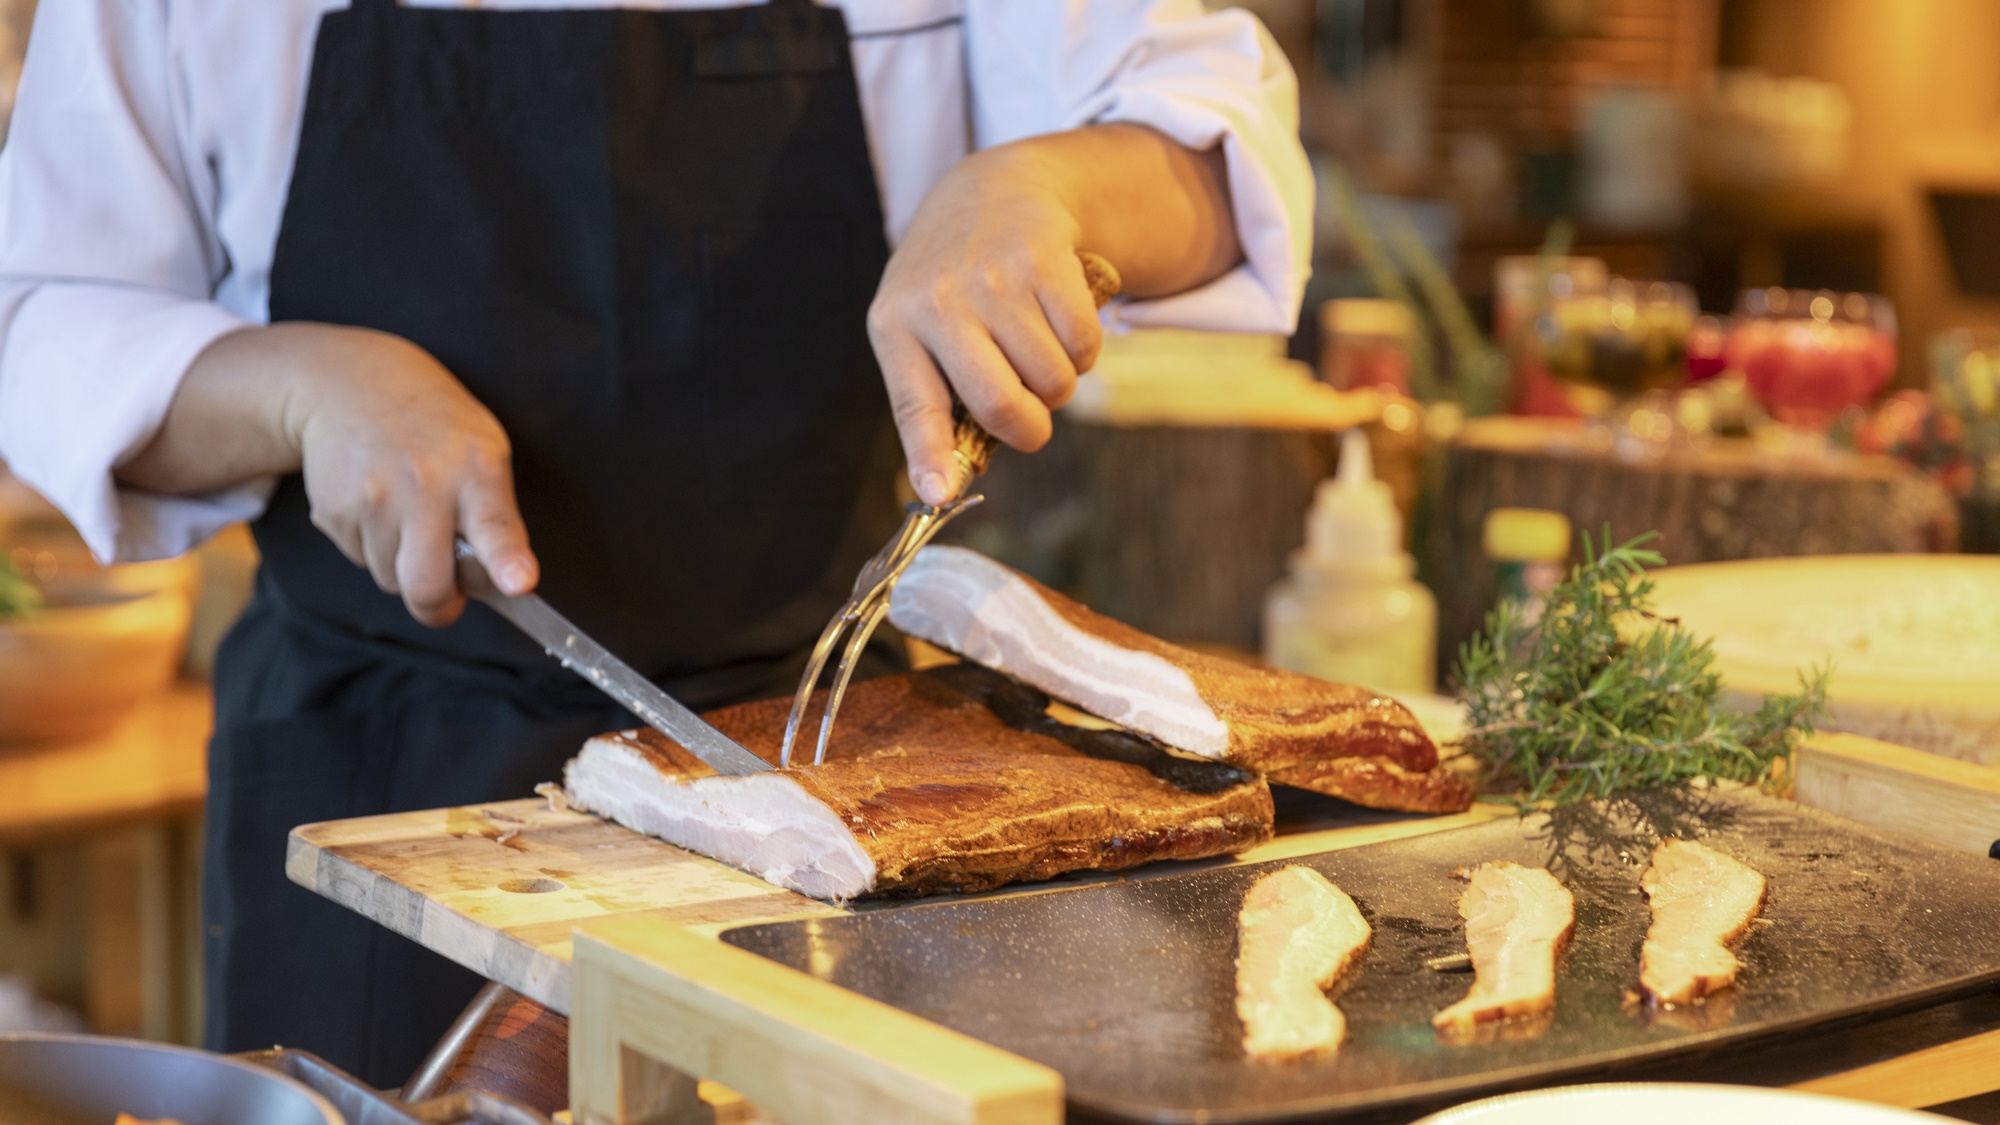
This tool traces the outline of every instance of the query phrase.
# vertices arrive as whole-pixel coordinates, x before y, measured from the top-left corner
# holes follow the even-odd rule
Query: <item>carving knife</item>
[[[454,546],[460,590],[497,611],[564,665],[721,774],[738,777],[775,768],[716,729],[584,633],[536,594],[512,596],[501,593],[473,554],[470,545],[461,540]]]

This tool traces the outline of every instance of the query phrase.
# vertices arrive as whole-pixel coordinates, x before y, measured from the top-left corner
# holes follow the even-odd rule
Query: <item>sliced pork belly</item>
[[[1369,944],[1373,932],[1350,897],[1312,868],[1291,865],[1263,876],[1249,889],[1239,914],[1236,1008],[1244,1030],[1244,1050],[1253,1059],[1284,1060],[1336,1050],[1345,1036],[1346,1019],[1324,991],[1353,965]]]
[[[901,630],[1033,685],[1051,695],[1185,754],[1255,770],[1271,780],[1381,808],[1428,812],[1460,811],[1472,802],[1471,788],[1453,774],[1437,770],[1437,749],[1408,709],[1386,696],[1285,671],[1250,667],[1175,646],[1093,612],[981,554],[958,547],[932,546],[922,550],[893,592],[889,619]]]
[[[1257,778],[1224,769],[1204,793],[1174,785],[1141,764],[1093,757],[1045,735],[1012,729],[942,670],[857,683],[848,692],[825,763],[740,777],[719,776],[664,735],[648,729],[593,738],[564,770],[569,801],[633,829],[727,862],[806,895],[838,901],[873,892],[975,891],[1081,869],[1123,869],[1157,859],[1189,859],[1230,853],[1270,838],[1273,812],[1269,791]],[[721,709],[704,716],[719,729],[768,761],[777,759],[790,700],[778,699]]]
[[[1466,998],[1436,1013],[1432,1023],[1441,1036],[1449,1040],[1471,1039],[1486,1025],[1512,1017],[1531,1016],[1553,1011],[1555,995],[1555,961],[1574,929],[1574,905],[1571,893],[1545,869],[1525,867],[1510,861],[1495,861],[1475,868],[1457,906],[1466,926],[1467,945],[1477,979]]]
[[[1651,905],[1654,919],[1641,950],[1640,984],[1648,999],[1660,1004],[1684,1004],[1732,985],[1740,964],[1727,945],[1742,935],[1761,910],[1768,884],[1762,873],[1699,843],[1669,838],[1658,845],[1640,884]]]

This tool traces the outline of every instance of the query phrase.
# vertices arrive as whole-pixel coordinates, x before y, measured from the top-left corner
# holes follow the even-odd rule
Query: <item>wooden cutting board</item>
[[[796,895],[731,867],[587,815],[556,811],[540,798],[310,824],[291,833],[286,869],[293,881],[559,1012],[568,1013],[572,929],[583,922],[626,916],[659,919],[711,935],[739,925],[846,914],[851,911]],[[1843,734],[1815,739],[1798,757],[1798,796],[1803,802],[1861,822],[1962,850],[1983,852],[2000,837],[2000,773]],[[1298,856],[1432,833],[1512,815],[1506,806],[1482,805],[1458,816],[1426,817],[1378,812],[1296,791],[1280,790],[1278,838],[1232,859],[1158,864],[1122,876],[1084,873],[1002,894]],[[893,903],[862,903],[859,909],[880,909]]]
[[[299,884],[559,1012],[568,1013],[572,929],[585,921],[642,915],[711,934],[733,926],[851,912],[786,891],[742,871],[584,814],[553,811],[542,798],[302,825],[290,835],[287,874]],[[1294,790],[1280,800],[1280,837],[1232,859],[1156,864],[1122,877],[1137,878],[1228,864],[1289,857],[1439,831],[1511,815],[1503,806],[1481,805],[1462,815],[1430,817],[1383,813]],[[1055,885],[1075,885],[1122,876],[1086,873],[1058,880]],[[1052,884],[1036,884],[1014,892],[1044,889]],[[863,910],[893,904],[861,904]]]
[[[2000,557],[1948,555],[1855,555],[1754,560],[1671,567],[1655,571],[1655,612],[1678,620],[1695,635],[1711,637],[1724,687],[1752,702],[1766,694],[1796,692],[1800,668],[1830,663],[1831,728],[1989,766],[2000,766]]]

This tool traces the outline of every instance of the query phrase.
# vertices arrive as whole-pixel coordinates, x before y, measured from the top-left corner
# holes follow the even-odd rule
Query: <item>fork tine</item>
[[[985,500],[976,494],[934,509],[915,502],[908,506],[906,518],[897,535],[870,559],[858,576],[851,596],[829,621],[814,648],[788,714],[780,757],[780,768],[788,767],[812,694],[842,633],[851,625],[855,627],[845,646],[822,717],[813,763],[821,764],[834,722],[859,656],[887,610],[894,585],[917,555],[953,517]]]
[[[897,534],[880,548],[862,567],[849,598],[832,616],[817,642],[796,691],[788,717],[781,747],[780,768],[788,768],[791,755],[814,689],[845,627],[860,617],[867,602],[874,597],[881,584],[880,574],[897,555],[905,549],[916,529],[922,525],[925,509],[921,505],[911,504]]]
[[[815,766],[822,763],[844,695],[865,645],[887,611],[888,598],[878,598],[856,625],[844,650],[823,714],[813,760]]]
[[[848,606],[843,606],[828,623],[817,642],[798,687],[788,717],[781,749],[780,768],[788,768],[796,737],[813,690],[837,642],[849,619],[849,607],[854,603],[851,598]]]

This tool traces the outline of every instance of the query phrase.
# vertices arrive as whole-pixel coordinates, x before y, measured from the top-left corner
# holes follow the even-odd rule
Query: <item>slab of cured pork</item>
[[[1467,996],[1432,1017],[1437,1034],[1448,1041],[1472,1040],[1490,1026],[1511,1018],[1540,1016],[1554,1011],[1557,957],[1573,933],[1575,919],[1573,895],[1547,869],[1527,867],[1507,860],[1481,864],[1466,875],[1468,885],[1457,905],[1465,924],[1468,951],[1477,977]]]
[[[1181,648],[1095,613],[984,555],[958,547],[932,546],[921,551],[894,591],[889,618],[899,629],[1039,688],[1054,697],[1156,742],[1176,754],[1235,765],[1282,784],[1325,793],[1372,807],[1419,812],[1461,812],[1474,798],[1466,781],[1439,766],[1437,749],[1408,709],[1386,696],[1285,671],[1252,667]]]
[[[857,683],[848,692],[824,763],[740,777],[719,776],[660,732],[645,730],[594,737],[564,769],[569,802],[677,845],[714,857],[808,896],[837,900],[878,892],[976,891],[1080,869],[1118,870],[1161,859],[1190,859],[1233,853],[1271,837],[1273,817],[1271,794],[1260,778],[1228,767],[1176,761],[1126,734],[1072,730],[1045,717],[1046,697],[974,666],[957,666]],[[710,711],[704,718],[751,751],[775,763],[791,701],[776,699]]]
[[[1765,877],[1753,868],[1701,844],[1681,839],[1666,839],[1657,846],[1640,884],[1652,908],[1653,920],[1641,950],[1640,977],[1643,993],[1656,1004],[1686,1004],[1734,984],[1740,963],[1727,944],[1742,936],[1761,909],[1768,889]]]
[[[1313,868],[1290,865],[1261,877],[1246,894],[1239,913],[1236,1009],[1243,1028],[1244,1053],[1253,1059],[1279,1061],[1335,1051],[1346,1036],[1346,1019],[1324,991],[1352,967],[1369,945],[1373,931],[1352,899]]]

